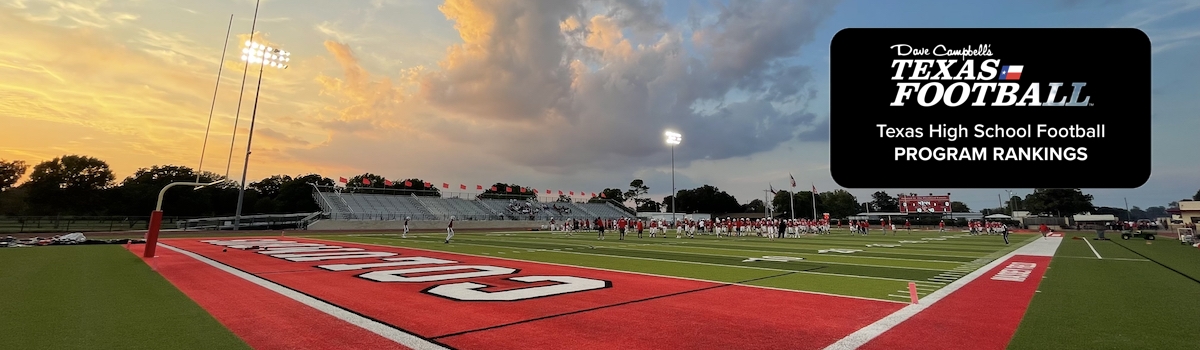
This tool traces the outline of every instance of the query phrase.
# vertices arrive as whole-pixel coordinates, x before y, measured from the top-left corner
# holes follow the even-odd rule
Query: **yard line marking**
[[[945,271],[941,269],[912,267],[895,266],[851,263],[804,259],[807,261],[816,263],[841,265],[860,266],[885,268],[900,269],[924,270],[933,271]],[[646,249],[630,248],[618,246],[606,246],[604,247],[618,248],[632,250],[654,252],[674,252],[670,251],[651,249]],[[727,257],[743,259],[747,257],[743,256],[739,256],[716,254],[694,253],[697,254],[701,254],[710,256]],[[805,253],[795,253],[792,255],[805,255],[828,256],[830,255],[825,255]],[[854,258],[860,258],[853,256],[848,256]],[[704,248],[702,247],[694,247],[697,248]]]
[[[343,241],[315,238],[309,236],[305,236],[300,238],[333,243],[350,243],[371,246],[375,246],[393,248],[400,248],[432,252],[447,253],[486,258],[543,264],[557,266],[588,269],[602,271],[633,274],[639,275],[695,281],[713,283],[730,283],[730,282],[674,276],[640,272],[611,269],[578,265],[573,265],[503,257],[487,256],[465,253],[419,248],[404,246],[357,242],[355,241]],[[828,293],[812,291],[798,290],[764,286],[745,284],[737,284],[746,287],[757,288],[799,293],[850,298],[864,300],[887,302],[897,302],[892,300],[846,295]],[[854,277],[846,275],[836,275],[834,276]],[[825,275],[834,275],[832,274],[822,274]]]
[[[837,276],[855,278],[884,280],[908,282],[908,280],[869,276],[849,275],[803,271],[780,269],[723,264],[698,262],[640,257],[634,257],[618,255],[594,253],[584,253],[576,251],[572,252],[547,250],[537,250],[543,252],[566,254],[574,254],[600,256],[619,258],[677,263],[701,265],[738,268],[753,269],[771,271],[792,272],[822,275]],[[456,243],[460,245],[467,245],[493,247],[502,247],[492,245],[473,243]]]
[[[968,275],[919,300],[921,304],[911,304],[857,331],[826,347],[825,350],[857,349],[937,302],[1017,255],[1030,255],[1053,256],[1063,238],[1054,238],[1039,240],[1032,236],[1019,248],[1013,250],[1005,255],[994,260]]]
[[[742,251],[763,252],[763,248],[776,247],[786,249],[802,249],[798,247],[760,246],[736,245],[726,245],[734,248],[727,248],[707,247],[691,245],[686,245],[687,248],[705,249],[726,250]],[[887,257],[863,256],[853,256],[854,258],[869,259],[898,260],[940,263],[957,263],[956,261],[938,260],[918,259]],[[930,256],[960,258],[971,258],[976,256],[947,255],[929,254],[920,254],[901,251],[889,251],[890,254],[921,256]],[[677,245],[684,245],[690,242],[668,242],[666,243],[633,244],[637,246],[654,246]],[[768,251],[784,254],[794,254],[819,255],[814,253],[808,253],[788,251],[775,249]],[[511,239],[520,239],[527,240],[544,241],[544,238],[530,237],[511,237]],[[816,242],[811,245],[817,245]],[[611,247],[620,247],[615,245]]]
[[[889,297],[904,298],[910,298],[910,296],[906,295],[902,295],[888,294]]]
[[[424,339],[416,335],[366,317],[348,310],[310,296],[287,287],[250,274],[219,262],[209,259],[198,254],[159,242],[158,245],[189,257],[262,287],[346,322],[359,327],[402,345],[416,349],[451,349],[444,346]]]
[[[1082,239],[1084,240],[1095,255],[1097,259],[1103,259],[1097,251],[1095,250],[1093,245],[1091,245],[1090,240],[1086,238]]]

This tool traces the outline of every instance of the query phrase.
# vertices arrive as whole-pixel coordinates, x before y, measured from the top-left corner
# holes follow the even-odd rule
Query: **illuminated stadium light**
[[[252,64],[260,64],[264,66],[268,66],[280,69],[284,69],[289,68],[287,64],[290,60],[290,52],[284,51],[277,48],[257,43],[250,41],[246,41],[241,56],[242,60]]]
[[[682,136],[681,134],[669,131],[665,131],[666,141],[667,144],[676,145],[680,144]]]
[[[258,107],[259,95],[261,91],[264,68],[268,66],[280,69],[288,68],[287,62],[290,61],[290,53],[273,47],[251,41],[246,41],[241,59],[249,64],[256,64],[260,65],[251,118],[244,162],[240,185],[237,205],[235,210],[234,223],[234,230],[238,230],[240,226],[249,165]]]
[[[664,134],[666,137],[666,143],[671,146],[671,156],[672,178],[672,190],[671,195],[672,201],[671,205],[672,217],[672,225],[675,226],[675,214],[676,210],[675,199],[677,192],[675,187],[674,150],[675,146],[681,144],[682,135],[678,133],[670,131],[666,131]]]

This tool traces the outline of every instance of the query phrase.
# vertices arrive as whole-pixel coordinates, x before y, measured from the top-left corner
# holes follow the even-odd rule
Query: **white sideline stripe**
[[[1094,248],[1094,246],[1090,244],[1090,239],[1085,238],[1082,240],[1084,240],[1095,255],[1097,259],[1103,259],[1100,255]]]
[[[1129,261],[1148,262],[1151,261],[1146,259],[1126,258],[1113,258],[1108,258],[1103,260]],[[1069,256],[1055,256],[1055,258],[1062,258],[1083,259],[1092,259],[1091,257]]]
[[[824,348],[828,350],[849,350],[856,349],[866,344],[875,338],[898,325],[988,272],[995,267],[1007,261],[1016,255],[1053,256],[1062,240],[1061,236],[1042,240],[1031,239],[1031,242],[985,265],[968,275],[919,300],[919,304],[911,304],[855,332]]]
[[[233,268],[224,264],[185,250],[161,243],[158,245],[192,258],[230,274],[250,282],[334,317],[405,346],[415,349],[449,349],[440,345],[430,342],[412,334],[361,316],[339,307],[303,294],[278,284]]]
[[[683,277],[663,275],[649,273],[601,268],[585,266],[564,264],[520,259],[462,253],[410,247],[348,241],[329,240],[309,237],[300,237],[300,238],[312,240],[343,244],[347,243],[390,248],[398,248],[440,253],[504,260],[528,263],[542,264],[556,266],[576,268],[631,274],[656,277],[722,284],[730,284],[747,287],[773,290],[797,293],[849,298],[863,300],[875,301],[893,303],[907,303],[890,300],[865,297],[834,294],[821,292],[797,290],[747,284]],[[835,275],[838,276],[843,276],[850,277],[845,275]]]

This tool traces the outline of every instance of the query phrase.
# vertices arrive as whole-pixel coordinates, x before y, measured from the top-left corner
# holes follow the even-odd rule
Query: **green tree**
[[[847,191],[839,189],[834,191],[827,192],[823,192],[818,195],[818,203],[823,205],[822,212],[829,212],[831,219],[838,218],[846,218],[850,216],[855,215],[860,212],[860,208],[857,203],[857,199],[854,195]]]
[[[741,206],[738,202],[735,197],[715,187],[707,184],[695,189],[681,190],[676,193],[676,199],[677,213],[699,213],[716,214],[733,213],[741,210]]]
[[[278,211],[285,213],[316,212],[321,209],[314,199],[312,194],[313,188],[311,184],[321,186],[334,186],[334,180],[315,174],[308,174],[292,178],[292,181],[284,183],[280,188],[278,195],[274,198],[279,204]]]
[[[9,216],[17,216],[26,215],[28,212],[27,196],[28,188],[18,187],[4,191],[0,191],[0,215]]]
[[[747,213],[762,213],[766,208],[762,199],[755,199],[750,202],[746,204],[742,205],[742,212]]]
[[[872,208],[874,211],[885,212],[899,212],[899,201],[884,191],[876,191],[872,196]]]
[[[1195,201],[1200,201],[1200,190],[1199,190],[1192,196],[1192,200]]]
[[[959,201],[951,201],[951,211],[955,213],[967,213],[971,212],[971,208],[963,202]]]
[[[637,211],[642,212],[662,212],[662,205],[654,200],[648,198],[643,200],[643,202],[637,207]]]
[[[104,200],[105,190],[111,186],[115,177],[108,164],[101,160],[86,156],[68,155],[44,162],[35,166],[28,182],[22,185],[29,188],[27,200],[32,214],[47,215],[61,214],[72,215],[98,215],[105,214],[106,204]]]
[[[639,179],[635,179],[629,184],[629,189],[624,194],[624,198],[627,200],[633,200],[636,207],[641,207],[645,202],[653,200],[641,197],[649,193],[649,187],[645,185],[643,180]]]
[[[1082,193],[1079,189],[1035,189],[1034,193],[1027,195],[1025,199],[1027,208],[1032,212],[1038,214],[1044,214],[1060,216],[1070,216],[1081,213],[1091,211],[1095,208],[1092,203],[1093,197],[1092,195]]]
[[[256,182],[253,182],[248,185],[248,188],[255,190],[261,195],[272,199],[277,197],[285,184],[295,181],[291,176],[285,175],[274,175]]]
[[[41,163],[34,167],[33,172],[30,176],[30,182],[39,185],[46,185],[63,189],[73,189],[98,190],[109,187],[115,179],[112,171],[107,163],[96,158],[76,155],[68,155]]]
[[[1166,207],[1162,206],[1152,206],[1154,207],[1149,207],[1145,209],[1146,215],[1147,213],[1148,218],[1155,218],[1168,217],[1171,215],[1166,211]]]
[[[109,214],[128,215],[145,215],[155,209],[159,192],[166,186],[174,182],[197,182],[197,175],[191,167],[171,165],[157,165],[149,168],[140,168],[132,175],[122,180],[120,187],[109,189]],[[172,216],[208,216],[232,214],[236,203],[236,184],[232,183],[204,191],[199,190],[176,188],[165,193],[163,199],[163,211]],[[223,180],[222,176],[209,172],[199,174],[199,182],[208,183]],[[228,205],[214,200],[217,191],[228,191],[233,198]],[[243,209],[245,213],[254,212],[251,206]],[[217,208],[228,208],[221,211]]]
[[[567,203],[572,202],[572,198],[567,195],[559,195],[556,201],[556,202]]]
[[[1025,206],[1024,200],[1021,197],[1013,195],[1015,196],[1011,196],[1005,204],[1008,209],[1015,211],[1024,210]]]
[[[619,189],[613,188],[607,188],[599,192],[597,197],[590,198],[591,200],[600,201],[612,200],[622,204],[627,200],[624,196],[624,192]]]
[[[784,190],[780,190],[775,193],[771,200],[772,212],[776,215],[792,218],[792,201],[794,196],[798,202],[800,193],[795,193]],[[803,206],[797,205],[796,210],[798,212],[802,212]],[[803,197],[807,199],[812,197]],[[811,208],[810,204],[807,208]],[[798,215],[797,217],[802,217]]]
[[[0,158],[0,191],[3,191],[15,185],[28,170],[28,166],[25,162],[20,160],[12,161],[7,161]]]

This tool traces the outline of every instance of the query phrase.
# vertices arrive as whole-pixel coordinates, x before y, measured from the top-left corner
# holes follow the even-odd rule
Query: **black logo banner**
[[[881,29],[849,28],[836,33],[831,44],[830,137],[832,177],[840,186],[854,188],[1137,188],[1150,177],[1151,141],[1150,40],[1142,31],[1130,28],[1078,29]]]

